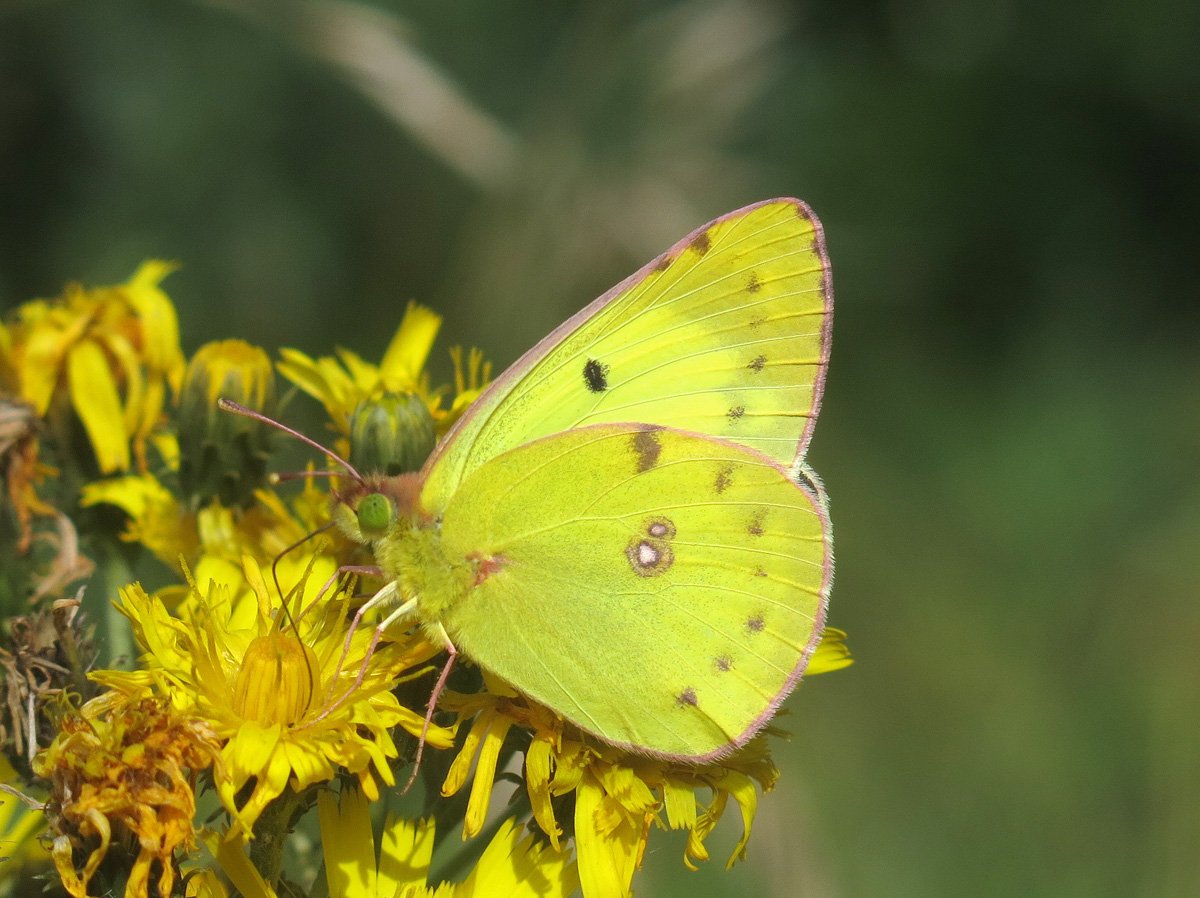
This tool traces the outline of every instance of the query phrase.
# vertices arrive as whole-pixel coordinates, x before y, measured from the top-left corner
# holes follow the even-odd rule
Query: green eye
[[[359,526],[364,534],[378,533],[386,530],[392,519],[392,504],[385,496],[379,493],[373,493],[366,496],[359,502],[356,512]]]

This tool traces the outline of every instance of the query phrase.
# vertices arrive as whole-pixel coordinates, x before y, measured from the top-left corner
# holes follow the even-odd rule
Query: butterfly
[[[821,400],[830,347],[831,285],[822,227],[802,201],[775,198],[729,213],[696,230],[557,328],[491,383],[440,442],[418,473],[362,478],[341,496],[334,518],[345,531],[371,546],[387,584],[362,609],[393,607],[376,631],[376,640],[394,621],[411,620],[451,654],[429,705],[430,716],[457,653],[599,740],[642,754],[695,763],[721,758],[744,744],[768,721],[800,678],[822,635],[832,574],[832,543],[825,491],[804,460]]]

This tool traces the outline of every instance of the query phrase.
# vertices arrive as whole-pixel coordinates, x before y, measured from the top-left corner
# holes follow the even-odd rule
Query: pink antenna
[[[261,413],[243,406],[226,398],[222,397],[217,400],[217,405],[221,410],[249,418],[279,430],[318,451],[340,465],[360,484],[365,483],[364,478],[351,464],[331,450],[305,435]]]

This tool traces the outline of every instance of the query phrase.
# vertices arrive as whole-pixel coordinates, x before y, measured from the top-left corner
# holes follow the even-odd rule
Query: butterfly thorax
[[[470,589],[475,577],[473,566],[465,559],[451,560],[444,551],[440,531],[435,522],[398,514],[386,535],[375,541],[373,547],[376,560],[387,578],[397,583],[402,600],[417,599],[416,615],[427,628],[440,623],[447,609],[464,597]]]

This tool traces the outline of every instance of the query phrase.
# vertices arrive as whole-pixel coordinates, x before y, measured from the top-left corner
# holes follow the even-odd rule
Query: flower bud
[[[434,420],[425,402],[415,393],[385,394],[379,399],[362,401],[350,416],[351,463],[361,471],[391,475],[418,470],[432,451],[436,441]]]
[[[217,407],[217,398],[225,397],[270,416],[275,412],[275,381],[270,359],[263,350],[240,340],[226,340],[209,343],[199,349],[188,364],[181,396],[179,422],[180,464],[180,484],[183,493],[195,508],[216,497],[225,505],[247,504],[256,488],[262,485],[267,470],[270,430],[254,420],[220,411]]]

